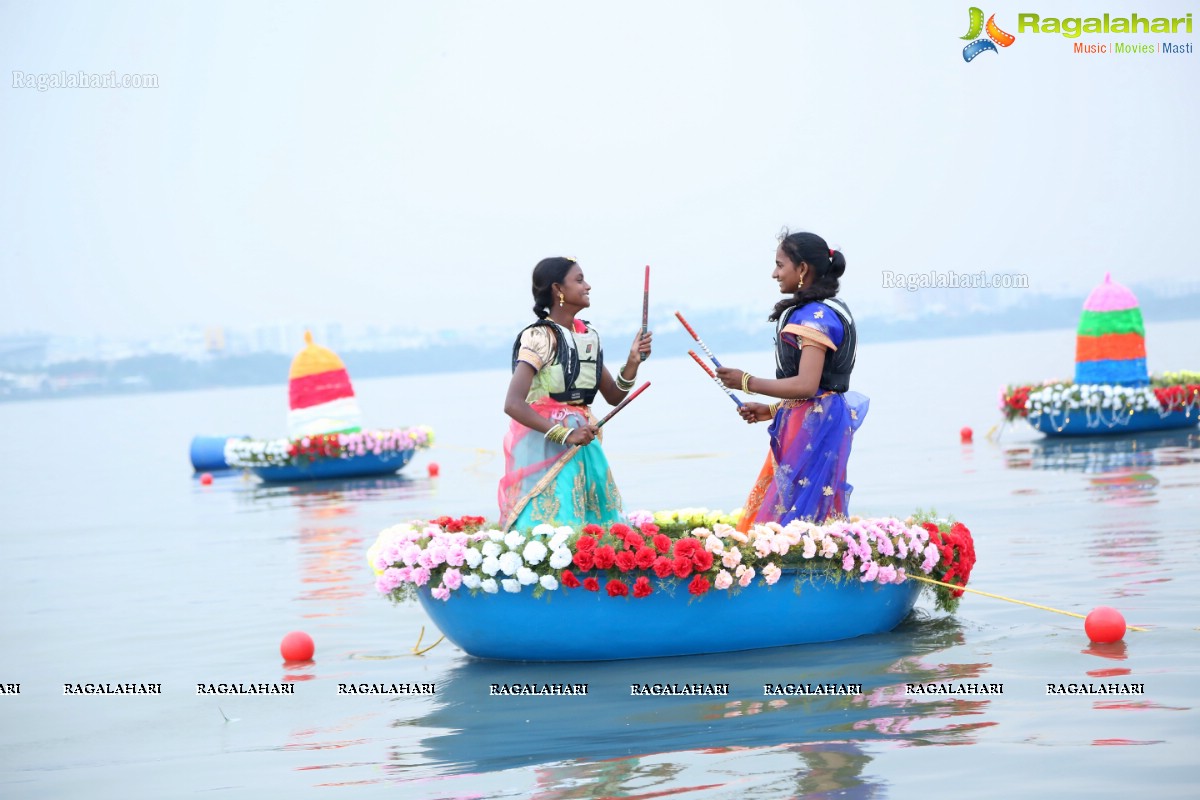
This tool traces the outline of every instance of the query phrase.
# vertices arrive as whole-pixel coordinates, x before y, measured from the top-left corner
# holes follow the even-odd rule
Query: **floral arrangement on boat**
[[[281,438],[268,440],[247,438],[230,440],[226,446],[227,460],[230,466],[247,468],[257,466],[292,466],[311,463],[325,459],[349,459],[370,455],[379,456],[429,448],[435,442],[431,427],[419,425],[406,428],[374,430],[311,435],[295,439]]]
[[[482,517],[443,518],[394,525],[382,531],[366,556],[376,576],[376,590],[396,602],[411,599],[424,592],[434,600],[448,602],[458,595],[532,594],[535,598],[565,592],[594,592],[610,598],[642,599],[661,592],[683,592],[699,599],[711,593],[735,593],[754,584],[775,586],[787,577],[798,592],[815,579],[883,585],[904,583],[910,576],[924,576],[952,586],[933,586],[938,609],[954,611],[965,587],[976,559],[971,532],[961,523],[919,513],[907,519],[850,517],[819,524],[804,522],[754,524],[745,533],[734,527],[739,515],[689,508],[681,512],[632,512],[626,524],[573,526],[540,525],[527,533],[488,526]]]
[[[1085,302],[1077,332],[1075,380],[1058,380],[1037,384],[1011,385],[1001,391],[1000,409],[1007,421],[1022,419],[1048,435],[1072,435],[1132,431],[1162,430],[1195,425],[1200,419],[1200,373],[1183,371],[1152,377],[1147,372],[1143,321],[1136,297],[1128,288],[1115,282],[1106,273],[1104,282],[1094,289]]]

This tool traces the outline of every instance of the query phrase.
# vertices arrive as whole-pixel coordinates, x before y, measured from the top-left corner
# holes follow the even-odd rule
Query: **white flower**
[[[517,579],[508,578],[501,581],[503,588],[506,592],[515,593],[519,593],[521,589],[521,585]]]
[[[555,533],[550,539],[547,546],[552,550],[557,550],[561,548],[565,545],[566,541],[573,533],[569,528],[564,529],[560,528]]]
[[[476,589],[480,588],[482,581],[478,575],[472,573],[463,576],[462,581],[462,585],[469,589]]]
[[[511,576],[522,566],[522,562],[520,554],[516,552],[510,551],[500,556],[499,561],[500,570],[506,575]]]
[[[526,563],[532,565],[537,565],[545,558],[548,552],[547,547],[538,540],[532,540],[525,545],[522,554]]]
[[[502,551],[500,544],[494,541],[487,541],[482,547],[482,555],[486,557],[495,558],[499,556]]]
[[[551,575],[546,575],[541,577],[539,582],[542,587],[543,588],[548,591],[553,591],[558,588],[559,584],[555,577]]]
[[[540,537],[553,535],[555,532],[555,528],[547,523],[542,523],[533,528],[531,535]]]
[[[480,587],[484,592],[492,594],[497,593],[499,588],[497,582],[494,578],[488,578],[483,580],[482,581]]]
[[[517,550],[525,541],[525,537],[517,531],[509,531],[504,537],[504,544],[511,550]]]
[[[562,569],[570,565],[573,560],[573,556],[570,550],[566,548],[560,548],[554,550],[549,561],[549,566],[554,569]]]
[[[487,537],[494,542],[499,542],[503,540],[505,535],[504,533],[498,530],[493,529],[486,532]]]
[[[489,556],[484,558],[481,565],[481,570],[489,576],[494,576],[500,569],[500,561],[495,557]]]
[[[521,585],[530,585],[537,582],[538,578],[537,574],[527,567],[521,566],[516,572],[516,578]]]
[[[483,560],[483,556],[480,551],[473,548],[467,548],[465,551],[465,561],[468,567],[474,569],[478,567]]]

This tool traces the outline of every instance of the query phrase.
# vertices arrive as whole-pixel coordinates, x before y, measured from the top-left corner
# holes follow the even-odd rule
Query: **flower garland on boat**
[[[270,466],[285,466],[336,458],[351,458],[371,454],[376,456],[426,448],[432,445],[434,437],[432,429],[424,424],[407,428],[370,430],[347,433],[318,434],[294,439],[283,438],[268,440],[247,438],[227,441],[225,452],[226,463],[233,467]]]
[[[1000,408],[1009,422],[1019,418],[1037,417],[1043,414],[1061,415],[1080,410],[1092,417],[1110,415],[1114,424],[1120,424],[1120,415],[1127,417],[1138,412],[1153,410],[1164,416],[1177,411],[1200,411],[1200,372],[1169,372],[1152,378],[1149,386],[1135,387],[1110,384],[1076,384],[1071,381],[1052,381],[1040,386],[1028,385],[1007,386],[1001,393]]]
[[[696,597],[715,591],[734,592],[756,581],[773,586],[791,569],[798,580],[823,577],[839,581],[853,579],[866,583],[903,583],[910,572],[965,587],[975,562],[973,539],[964,524],[918,515],[903,521],[893,518],[831,520],[822,525],[799,521],[753,525],[747,533],[738,532],[721,513],[688,508],[681,523],[679,512],[635,512],[629,515],[631,524],[617,523],[606,529],[594,524],[579,528],[538,525],[529,534],[486,527],[481,517],[445,518],[394,525],[381,532],[367,554],[380,593],[396,601],[414,598],[418,590],[429,591],[434,599],[445,601],[464,589],[472,593],[531,592],[537,597],[547,592],[580,590],[640,598],[681,587]],[[939,610],[954,611],[963,591],[932,586]],[[718,521],[687,527],[699,512]]]

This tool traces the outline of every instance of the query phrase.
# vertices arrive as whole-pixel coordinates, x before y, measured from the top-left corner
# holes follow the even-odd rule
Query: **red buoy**
[[[428,466],[428,473],[429,477],[434,478],[439,476],[440,469],[438,464],[435,462],[431,462]]]
[[[972,442],[973,438],[973,430],[968,426],[964,426],[960,431],[960,438],[962,443],[966,444]]]
[[[1107,606],[1099,606],[1092,610],[1087,616],[1084,623],[1085,631],[1091,641],[1098,643],[1110,643],[1120,641],[1124,636],[1126,629],[1126,622],[1121,613],[1115,609]]]
[[[294,662],[310,661],[315,653],[315,644],[309,635],[300,631],[288,632],[283,639],[280,646],[280,652],[285,661]]]
[[[200,484],[206,486],[213,484],[213,477],[211,473],[205,472],[200,475],[199,480]]]

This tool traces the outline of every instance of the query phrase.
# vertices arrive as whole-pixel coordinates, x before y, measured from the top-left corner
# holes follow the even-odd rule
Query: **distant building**
[[[26,370],[35,369],[45,365],[47,358],[47,349],[50,339],[49,335],[37,334],[26,334],[23,335],[0,336],[0,369]]]

